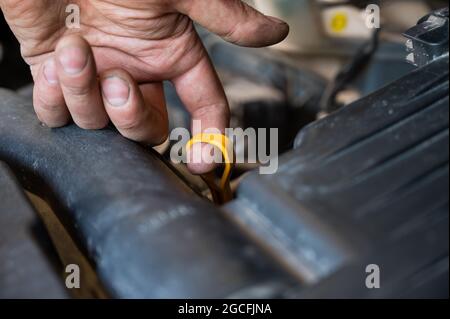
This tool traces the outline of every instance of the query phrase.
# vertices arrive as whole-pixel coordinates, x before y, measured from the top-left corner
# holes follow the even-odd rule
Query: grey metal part
[[[112,297],[129,298],[217,298],[237,295],[247,297],[277,297],[297,283],[257,247],[240,233],[214,206],[191,191],[154,152],[125,139],[112,129],[96,131],[84,131],[73,125],[55,130],[44,127],[38,121],[30,104],[12,92],[0,90],[0,159],[5,161],[12,168],[24,187],[33,191],[47,200],[95,266],[102,283]]]
[[[227,207],[228,214],[275,253],[280,260],[285,260],[292,270],[305,279],[309,286],[304,288],[299,297],[413,297],[448,296],[449,195],[449,100],[448,57],[444,57],[365,98],[306,128],[298,137],[295,150],[281,158],[279,170],[275,175],[261,176],[256,173],[245,179],[238,190],[237,199]],[[366,267],[369,263],[380,265],[384,289],[369,290],[365,285]]]

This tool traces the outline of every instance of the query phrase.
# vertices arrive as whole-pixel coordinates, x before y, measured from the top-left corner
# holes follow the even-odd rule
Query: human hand
[[[203,129],[216,128],[223,132],[229,121],[228,104],[221,84],[206,52],[193,26],[193,20],[228,41],[243,46],[261,47],[277,43],[287,36],[289,27],[280,20],[265,16],[238,0],[5,0],[0,0],[0,5],[7,21],[20,43],[23,57],[30,66],[35,85],[33,101],[37,117],[49,127],[62,127],[72,119],[80,127],[86,129],[101,129],[111,121],[122,135],[135,141],[156,145],[164,141],[168,133],[168,120],[162,82],[167,79],[173,83],[177,93],[194,120],[200,120]],[[80,6],[81,18],[81,29],[67,29],[65,25],[66,7],[70,2]],[[212,169],[211,164],[190,164],[189,169],[195,173],[204,173]]]

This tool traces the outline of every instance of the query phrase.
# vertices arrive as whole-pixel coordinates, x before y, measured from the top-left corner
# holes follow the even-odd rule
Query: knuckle
[[[47,95],[39,94],[35,94],[34,99],[35,111],[37,112],[56,113],[61,111],[62,107],[64,107],[64,103],[51,98]]]
[[[239,24],[236,24],[234,25],[224,33],[221,36],[227,41],[233,42],[237,42],[240,40],[240,36],[239,31],[240,31]]]
[[[196,109],[193,113],[194,118],[203,118],[208,116],[211,114],[215,114],[217,118],[218,117],[229,118],[230,114],[230,111],[229,106],[227,102],[221,102],[223,103],[218,103],[201,106]]]
[[[118,118],[116,119],[115,124],[116,125],[118,129],[125,130],[134,130],[140,127],[143,121],[143,118],[145,118],[145,114],[140,114],[134,110],[129,110],[131,111],[122,112]]]
[[[57,128],[64,127],[69,121],[68,119],[64,118],[57,118],[53,119],[47,119],[44,121],[42,122],[50,128]]]
[[[65,94],[70,96],[75,97],[81,98],[86,97],[90,94],[92,90],[90,85],[82,83],[83,84],[71,83],[64,83],[63,88],[65,92]]]
[[[85,130],[97,130],[105,128],[108,124],[108,122],[107,120],[103,120],[99,121],[100,120],[95,121],[83,120],[77,120],[76,123],[79,127]]]

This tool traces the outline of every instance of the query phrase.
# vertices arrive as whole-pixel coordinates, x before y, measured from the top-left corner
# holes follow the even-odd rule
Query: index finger
[[[171,80],[172,81],[180,98],[191,115],[193,122],[198,120],[201,124],[201,128],[194,126],[192,128],[192,135],[206,132],[212,128],[224,134],[225,130],[229,123],[230,117],[229,105],[221,83],[213,66],[206,52],[205,51],[201,58],[197,64],[186,72]],[[188,167],[191,172],[195,174],[203,174],[213,170],[216,165],[211,163],[199,162],[201,163],[189,163]],[[201,152],[203,156],[204,154],[212,151],[212,145],[197,144],[192,147],[193,153]]]

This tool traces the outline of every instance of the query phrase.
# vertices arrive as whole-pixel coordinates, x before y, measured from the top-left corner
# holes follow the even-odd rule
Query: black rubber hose
[[[57,213],[59,218],[77,241],[95,266],[100,280],[112,297],[133,298],[218,298],[235,296],[250,297],[278,297],[293,283],[292,279],[279,268],[222,216],[221,212],[210,203],[199,197],[178,178],[157,155],[139,145],[127,140],[112,130],[84,131],[72,125],[59,129],[49,129],[39,123],[30,105],[14,93],[0,89],[0,159],[11,167],[25,188],[45,198]]]

